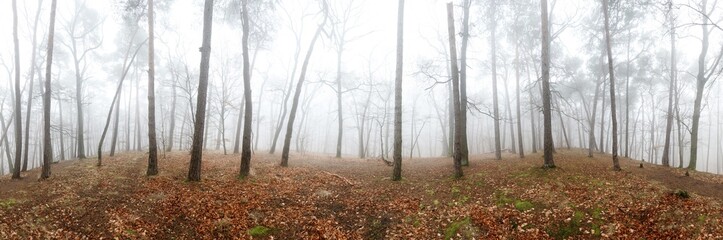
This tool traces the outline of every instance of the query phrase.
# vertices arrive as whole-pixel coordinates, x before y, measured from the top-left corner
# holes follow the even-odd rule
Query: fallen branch
[[[323,172],[327,174],[338,178],[344,181],[348,184],[351,185],[356,185],[353,182],[346,178],[337,174],[331,173],[332,172],[322,171]]]

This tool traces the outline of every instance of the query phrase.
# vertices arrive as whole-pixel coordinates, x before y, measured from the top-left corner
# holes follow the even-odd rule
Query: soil
[[[503,236],[522,239],[613,237],[622,238],[697,238],[722,237],[723,176],[697,172],[686,177],[683,170],[647,164],[638,169],[640,162],[622,158],[623,172],[612,172],[610,156],[601,154],[589,159],[584,150],[558,150],[555,159],[558,169],[541,170],[541,154],[531,154],[522,159],[507,152],[502,160],[494,160],[491,154],[472,156],[463,179],[452,179],[452,160],[444,157],[403,159],[403,181],[390,182],[391,168],[380,159],[336,158],[318,154],[293,154],[288,168],[278,167],[280,156],[257,153],[252,158],[252,176],[241,181],[237,177],[240,156],[205,151],[201,183],[186,182],[189,155],[185,151],[161,155],[159,176],[145,177],[146,156],[142,153],[127,153],[105,158],[103,167],[95,167],[96,159],[67,161],[53,165],[52,178],[38,182],[39,169],[26,172],[22,180],[10,180],[8,175],[0,178],[0,239],[48,238],[215,239],[279,238],[284,239],[330,239],[486,238]],[[691,199],[682,199],[673,194],[677,190],[688,191]]]

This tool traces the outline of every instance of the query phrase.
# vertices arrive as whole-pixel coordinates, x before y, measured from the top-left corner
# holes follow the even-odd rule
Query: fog
[[[104,1],[58,0],[52,73],[51,130],[54,161],[95,156],[118,84],[124,78],[116,110],[112,113],[102,152],[148,151],[148,25],[144,0]],[[310,58],[291,138],[291,155],[317,154],[336,155],[340,120],[342,124],[341,158],[391,158],[393,143],[394,85],[398,2],[385,0],[330,0],[326,21]],[[535,0],[472,1],[467,59],[467,80],[467,136],[470,155],[496,152],[492,71],[496,71],[501,152],[542,151],[542,118],[540,38],[540,2]],[[619,155],[659,164],[664,153],[671,75],[671,25],[665,0],[611,1],[611,42],[616,88]],[[575,148],[587,151],[593,122],[595,152],[612,152],[610,100],[601,0],[557,1],[550,1],[552,129],[555,148]],[[302,0],[249,0],[249,46],[252,101],[252,148],[255,154],[268,153],[274,144],[279,156],[287,127],[288,115],[301,66],[318,25],[322,23],[325,14],[322,1]],[[406,162],[417,158],[450,156],[452,142],[449,51],[446,1],[414,0],[405,2],[404,23],[402,154]],[[723,66],[717,63],[723,53],[723,7],[716,1],[708,1],[707,14],[701,15],[701,1],[673,1],[677,75],[669,157],[671,167],[688,167],[691,148],[691,134],[702,43],[702,26],[711,29],[703,69],[709,78],[703,88],[695,170],[721,174],[723,170],[721,140],[721,85],[719,80]],[[155,0],[155,115],[159,153],[191,150],[199,79],[203,22],[203,1]],[[12,1],[3,1],[0,10],[0,64],[0,114],[1,118],[0,163],[2,174],[10,173],[15,156],[15,55],[19,57],[23,142],[27,137],[28,170],[42,165],[42,94],[51,0],[18,0],[17,4],[19,52],[14,52]],[[234,154],[243,117],[243,72],[240,3],[232,0],[215,0],[203,149]],[[83,154],[78,153],[77,78],[82,79]],[[458,52],[462,39],[462,1],[454,1]],[[336,97],[340,89],[342,94],[340,109]]]

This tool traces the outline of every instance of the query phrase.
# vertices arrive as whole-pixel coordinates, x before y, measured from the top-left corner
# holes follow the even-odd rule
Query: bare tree
[[[614,66],[611,47],[611,43],[609,27],[609,15],[608,0],[603,0],[603,10],[605,23],[605,37],[607,54],[608,66],[610,85],[610,101],[611,113],[612,135],[612,148],[613,168],[616,172],[621,170],[618,158],[618,142],[617,121],[615,99],[616,101],[615,88]]]
[[[543,168],[556,168],[553,157],[553,151],[554,151],[552,134],[551,105],[550,80],[550,31],[549,24],[547,0],[541,0],[541,30],[542,46],[541,55],[542,89],[544,128],[544,161]]]
[[[148,123],[149,153],[147,173],[148,176],[158,175],[157,143],[155,122],[155,91],[154,84],[155,80],[154,45],[154,4],[153,0],[148,0],[148,17],[148,62]]]
[[[665,166],[670,166],[670,155],[671,135],[673,123],[673,106],[674,94],[677,78],[676,71],[677,73],[676,50],[675,19],[672,0],[668,0],[667,4],[667,19],[669,27],[671,53],[670,60],[670,75],[668,95],[668,104],[666,116],[665,143],[661,162]],[[628,152],[626,142],[626,153]]]
[[[21,177],[20,173],[21,169],[22,147],[22,128],[21,103],[20,80],[20,60],[19,53],[20,55],[17,24],[17,5],[16,0],[12,0],[13,20],[13,31],[14,53],[15,83],[14,87],[15,99],[14,103],[15,119],[15,162],[13,170],[12,179],[20,179]]]
[[[29,85],[28,98],[26,108],[25,142],[24,145],[23,158],[22,171],[27,171],[29,153],[28,155],[29,150],[30,120],[32,109],[33,91],[34,81],[33,77],[35,76],[36,72],[40,74],[38,70],[38,63],[36,63],[37,37],[37,30],[40,13],[42,9],[42,0],[38,0],[38,5],[35,16],[33,26],[31,58],[31,67],[28,81]]]
[[[62,44],[68,48],[72,55],[74,66],[76,82],[76,94],[75,98],[76,102],[77,116],[76,156],[79,158],[85,158],[85,142],[84,131],[85,127],[83,109],[83,98],[82,93],[87,67],[87,60],[88,54],[99,48],[103,41],[98,30],[103,21],[98,18],[97,12],[86,7],[85,2],[81,3],[75,1],[75,9],[71,18],[67,20],[63,23],[63,27],[68,36],[67,41],[61,41]]]
[[[51,86],[52,68],[53,56],[54,38],[55,20],[57,0],[52,0],[48,36],[46,68],[45,81],[45,91],[43,97],[43,133],[44,131],[43,140],[43,164],[40,178],[45,179],[49,178],[51,171],[51,165],[53,154],[51,143],[51,121],[50,117],[51,111]]]
[[[203,36],[202,45],[200,49],[201,53],[201,59],[196,111],[193,137],[191,153],[191,157],[187,179],[189,181],[200,181],[201,177],[201,168],[203,140],[205,120],[206,110],[206,103],[208,87],[208,80],[210,60],[211,46],[212,23],[213,17],[213,0],[205,0],[203,18]]]
[[[463,0],[463,11],[462,34],[461,32],[462,40],[460,50],[460,60],[461,68],[459,68],[460,99],[461,117],[455,121],[456,125],[461,125],[460,135],[461,133],[460,139],[461,163],[464,167],[469,165],[469,152],[467,132],[467,103],[468,105],[466,80],[467,72],[467,52],[468,40],[470,35],[469,30],[469,18],[472,1],[470,0]],[[455,62],[457,58],[450,58]]]
[[[248,47],[249,23],[249,18],[247,6],[248,0],[242,0],[242,21],[243,35],[242,40],[243,62],[244,93],[245,110],[244,114],[243,137],[240,173],[240,177],[243,178],[249,175],[250,168],[251,152],[252,115],[253,114],[252,107],[252,99],[250,81],[251,80]]]
[[[717,1],[715,1],[712,8],[708,11],[707,0],[702,0],[701,3],[695,11],[701,14],[702,23],[700,24],[702,31],[701,43],[702,42],[700,54],[698,58],[698,72],[696,78],[696,93],[694,103],[692,119],[692,125],[690,131],[691,135],[690,156],[688,170],[696,170],[697,164],[698,137],[699,129],[699,125],[702,108],[702,101],[705,89],[708,82],[715,73],[719,72],[718,66],[723,55],[723,47],[713,61],[712,67],[706,64],[706,56],[708,52],[709,44],[710,32],[716,25],[710,22],[710,17],[716,8]]]
[[[456,41],[455,37],[456,33],[454,25],[454,15],[452,2],[447,3],[447,16],[450,53],[450,59],[453,89],[455,122],[459,123],[461,119],[463,110],[460,101],[459,69],[457,65],[457,58]],[[454,178],[460,178],[463,176],[462,163],[462,156],[463,154],[461,149],[462,141],[462,136],[461,132],[463,128],[461,124],[455,124],[455,129],[454,152],[453,156],[454,168]]]
[[[310,58],[313,52],[316,41],[321,34],[328,19],[328,6],[325,0],[321,2],[322,6],[321,12],[323,16],[323,20],[321,24],[319,24],[313,38],[312,39],[303,63],[302,62],[302,67],[296,87],[289,115],[286,134],[282,151],[281,166],[286,167],[288,166],[288,162],[292,133],[293,135],[293,126],[296,115],[296,113],[299,103],[299,99],[305,78]]]
[[[404,0],[398,0],[397,33],[396,56],[395,89],[394,126],[393,168],[392,181],[401,181],[402,163],[402,95],[403,61],[403,42]]]

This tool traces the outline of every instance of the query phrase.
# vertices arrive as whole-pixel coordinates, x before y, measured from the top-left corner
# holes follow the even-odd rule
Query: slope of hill
[[[238,181],[239,156],[205,153],[201,183],[185,182],[189,156],[185,153],[170,153],[160,161],[161,175],[145,178],[145,156],[139,153],[129,153],[107,158],[105,166],[98,168],[93,160],[68,161],[55,165],[50,181],[37,182],[37,169],[26,173],[23,181],[11,181],[8,176],[0,177],[0,239],[24,239],[35,237],[63,239],[85,237],[92,239],[117,237],[123,239],[237,239],[260,238],[291,239],[427,239],[444,238],[483,239],[502,237],[521,239],[604,238],[689,239],[723,238],[723,177],[699,172],[685,178],[680,170],[648,165],[641,169],[636,161],[623,160],[623,172],[612,172],[609,155],[589,158],[579,150],[560,151],[556,156],[557,169],[543,170],[541,156],[533,154],[522,160],[510,154],[499,162],[486,155],[473,156],[462,180],[451,179],[452,161],[448,158],[404,159],[403,182],[390,182],[391,169],[380,160],[340,159],[317,155],[296,155],[291,160],[289,169],[278,167],[278,156],[258,154],[253,157],[253,176]]]

